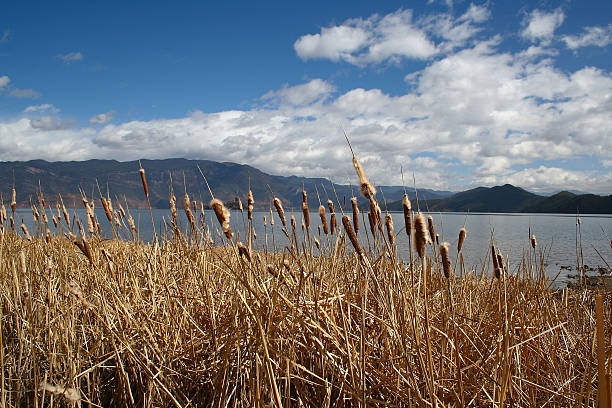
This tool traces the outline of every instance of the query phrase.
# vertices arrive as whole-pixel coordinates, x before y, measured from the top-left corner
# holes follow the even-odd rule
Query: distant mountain
[[[606,197],[590,194],[577,195],[569,192],[561,192],[549,197],[541,196],[511,185],[507,184],[490,188],[480,187],[455,194],[443,199],[425,200],[420,203],[420,208],[427,208],[431,211],[447,211],[468,212],[533,213],[602,214],[612,214],[612,195]],[[388,205],[390,209],[401,211],[401,200]]]
[[[246,196],[250,185],[257,209],[268,209],[272,198],[271,190],[280,199],[287,210],[301,208],[302,185],[308,194],[310,208],[316,210],[319,204],[317,192],[324,205],[330,197],[335,202],[336,195],[341,203],[350,206],[349,199],[354,194],[359,196],[359,187],[334,184],[323,178],[290,177],[270,175],[250,166],[233,163],[222,163],[205,160],[168,159],[164,160],[141,160],[146,173],[152,207],[169,208],[169,194],[171,187],[180,203],[186,189],[192,200],[210,202],[210,194],[198,167],[202,170],[216,198],[232,202],[238,196],[246,206]],[[131,208],[145,208],[146,202],[138,170],[138,161],[122,162],[111,160],[97,160],[62,162],[49,162],[41,160],[24,162],[0,162],[0,193],[6,205],[11,201],[10,194],[14,179],[19,207],[28,207],[31,202],[37,202],[37,194],[41,190],[48,204],[54,203],[60,193],[66,206],[81,206],[81,190],[89,197],[99,198],[97,182],[104,196],[108,187],[111,198],[118,199],[123,203],[125,199]],[[384,197],[389,202],[402,199],[404,188],[397,186],[380,186],[378,197]],[[441,199],[451,196],[451,192],[424,189],[418,191],[419,199]],[[414,189],[408,189],[409,196],[414,199]],[[365,204],[365,199],[359,198],[361,205]]]

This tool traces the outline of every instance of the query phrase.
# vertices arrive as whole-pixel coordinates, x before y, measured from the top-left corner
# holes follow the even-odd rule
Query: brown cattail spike
[[[27,228],[23,222],[21,224],[21,228],[24,234],[26,240],[27,239],[28,241],[32,241],[32,238],[29,233]]]
[[[461,250],[467,234],[467,232],[465,228],[461,228],[459,232],[459,237],[457,247],[457,251],[460,252]]]
[[[216,199],[213,199],[210,204],[214,211],[217,218],[226,237],[231,240],[233,234],[230,228],[229,220],[230,218],[230,213],[220,200]]]
[[[360,186],[360,190],[363,196],[371,201],[373,199],[376,193],[375,189],[368,180],[362,167],[354,155],[352,160],[355,170],[359,179]]]
[[[363,256],[363,253],[358,241],[357,237],[351,225],[350,218],[346,215],[342,217],[342,221],[345,231],[349,238],[357,254],[361,257]],[[317,240],[316,243],[318,242]]]
[[[443,271],[445,276],[447,279],[450,277],[451,271],[451,262],[449,254],[449,245],[447,242],[443,242],[440,246],[440,252],[442,260]]]
[[[147,198],[149,197],[149,192],[145,174],[145,170],[141,167],[139,168],[139,172],[141,179],[144,191]]]
[[[414,219],[415,241],[415,249],[421,259],[424,259],[426,251],[426,246],[428,242],[430,242],[427,229],[425,218],[422,213],[418,213]]]
[[[284,211],[280,199],[279,199],[275,197],[273,201],[275,207],[283,225],[286,228],[287,224]]]
[[[306,191],[302,191],[303,200],[302,203],[302,208],[304,223],[306,228],[310,228],[310,219],[309,210],[307,202],[307,195]]]
[[[320,205],[319,209],[319,213],[321,220],[321,221],[325,235],[328,235],[329,233],[329,228],[328,223],[326,218],[325,209],[323,205]]]
[[[406,234],[409,236],[411,235],[412,225],[412,214],[411,203],[409,199],[407,194],[404,194],[402,202],[403,211],[404,215],[405,227]]]
[[[532,234],[530,239],[532,248],[535,249],[537,245],[537,243],[536,236]]]
[[[427,219],[428,228],[429,234],[432,240],[434,240],[436,237],[435,228],[433,218],[432,216],[428,216]]]
[[[330,211],[330,226],[331,234],[333,235],[337,227],[336,216],[333,203],[331,200],[328,200],[328,207]]]
[[[359,209],[357,203],[357,197],[353,197],[349,200],[351,201],[353,218],[353,226],[356,233],[359,233]]]
[[[10,205],[11,207],[12,213],[14,214],[16,210],[16,204],[17,206],[16,199],[16,192],[15,188],[12,188],[12,200]]]
[[[252,220],[253,215],[254,201],[253,195],[251,190],[249,190],[248,192],[247,201],[248,220]]]
[[[247,262],[251,262],[251,258],[250,253],[247,247],[239,241],[238,241],[237,245],[239,250],[239,254],[244,257],[249,261]]]
[[[174,194],[171,194],[169,201],[171,212],[172,217],[174,224],[176,224],[178,215],[176,205],[176,198]]]
[[[395,243],[394,226],[391,214],[387,213],[385,216],[385,223],[387,231],[388,241],[389,239],[389,244],[393,247]]]

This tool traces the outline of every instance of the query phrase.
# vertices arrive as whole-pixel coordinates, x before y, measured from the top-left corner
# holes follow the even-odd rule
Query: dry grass
[[[519,272],[510,276],[502,264],[496,267],[500,278],[490,279],[489,264],[471,272],[450,263],[449,245],[444,245],[444,269],[437,243],[429,239],[424,216],[408,214],[406,219],[415,219],[417,253],[413,263],[397,258],[394,240],[385,234],[376,213],[368,219],[375,224],[360,246],[348,216],[344,216],[338,234],[317,236],[315,228],[298,231],[292,219],[292,231],[282,230],[292,243],[279,252],[254,252],[250,246],[226,238],[222,246],[210,245],[210,225],[191,223],[191,234],[181,234],[174,215],[168,229],[172,235],[161,245],[116,239],[101,240],[95,219],[89,219],[94,231],[79,238],[35,235],[28,240],[5,225],[0,236],[0,271],[2,407],[69,405],[114,406],[211,406],[220,407],[283,406],[350,407],[363,406],[504,406],[527,407],[558,406],[596,406],[601,383],[595,337],[595,302],[590,291],[551,290],[537,251],[526,251]],[[598,352],[610,379],[610,296],[608,292],[603,310],[607,346]],[[133,233],[129,212],[109,210],[117,228],[114,237]],[[251,243],[254,233],[249,209],[249,235],[244,242]]]

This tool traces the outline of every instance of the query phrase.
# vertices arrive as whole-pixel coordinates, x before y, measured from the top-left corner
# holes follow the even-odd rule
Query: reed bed
[[[248,195],[248,237],[234,236],[229,228],[229,213],[217,199],[211,203],[223,233],[212,228],[212,211],[194,207],[187,232],[180,230],[174,208],[164,240],[141,243],[129,211],[113,210],[108,194],[104,208],[113,226],[112,237],[103,238],[92,210],[79,232],[57,208],[58,234],[50,235],[42,215],[38,232],[20,233],[3,218],[0,239],[1,402],[3,406],[251,407],[276,406],[323,407],[393,406],[490,407],[597,406],[610,394],[610,293],[603,293],[601,308],[590,290],[552,290],[533,237],[516,273],[508,273],[507,260],[490,245],[491,261],[477,270],[464,270],[460,250],[469,233],[458,231],[457,245],[436,242],[435,225],[426,223],[424,216],[413,212],[410,202],[405,199],[406,228],[396,231],[384,219],[362,167],[353,159],[363,194],[370,200],[369,231],[365,242],[354,233],[360,222],[356,205],[337,227],[319,206],[323,231],[306,215],[301,231],[292,216],[289,228],[279,198],[272,202],[282,222],[278,225],[291,243],[280,250],[253,250],[253,195]],[[415,246],[408,259],[398,258],[394,234],[407,233]],[[327,202],[331,215],[335,216],[332,200]],[[215,234],[222,245],[211,243]],[[46,213],[44,201],[38,208]]]

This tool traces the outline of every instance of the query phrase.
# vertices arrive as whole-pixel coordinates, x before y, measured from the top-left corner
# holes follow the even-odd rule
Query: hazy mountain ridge
[[[326,179],[270,175],[250,166],[227,162],[222,163],[206,160],[165,159],[161,160],[140,160],[145,169],[152,207],[168,208],[171,187],[180,203],[186,190],[192,200],[209,202],[211,198],[204,180],[198,169],[198,165],[207,180],[215,197],[225,201],[232,201],[239,196],[246,206],[246,197],[249,187],[253,192],[256,209],[269,209],[272,193],[281,199],[286,209],[301,209],[302,187],[307,191],[310,209],[317,210],[319,203],[317,192],[323,205],[331,198],[336,203],[336,194],[340,202],[350,206],[349,200],[352,195],[357,195],[362,206],[366,200],[359,196],[358,186],[332,184]],[[124,202],[124,197],[131,208],[146,208],[146,201],[138,172],[138,161],[120,162],[113,160],[94,160],[86,161],[52,162],[37,160],[22,162],[0,162],[0,192],[5,203],[10,202],[10,194],[14,176],[18,206],[27,208],[31,202],[37,202],[37,195],[40,189],[49,205],[56,202],[59,193],[67,206],[82,206],[80,189],[89,197],[99,198],[98,185],[104,196],[108,187],[111,198]],[[379,196],[390,202],[401,199],[405,189],[400,186],[378,186]],[[449,196],[453,192],[418,189],[419,198],[430,199],[440,199]],[[409,196],[415,198],[414,189],[407,188]]]
[[[541,213],[590,214],[612,214],[612,195],[606,196],[600,196],[592,194],[583,194],[579,195],[565,191],[549,196],[542,196],[527,191],[521,188],[508,184],[489,188],[480,187],[455,194],[444,199],[426,200],[420,203],[421,208],[428,208],[432,211],[481,212],[518,213]],[[401,201],[389,205],[390,209],[401,210]]]

